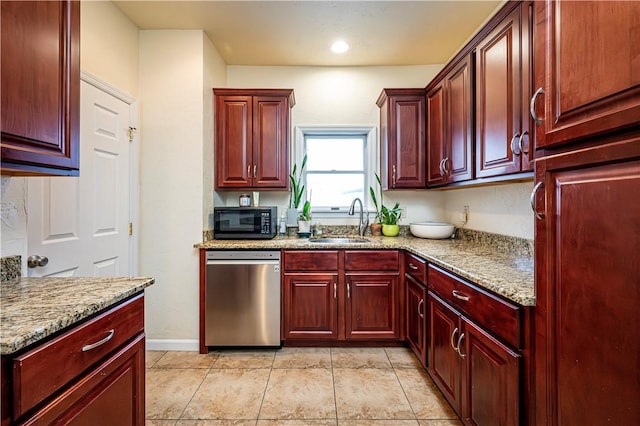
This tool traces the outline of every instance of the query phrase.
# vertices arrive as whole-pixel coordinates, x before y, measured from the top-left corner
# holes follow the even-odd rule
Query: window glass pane
[[[306,138],[306,152],[308,157],[307,170],[335,170],[339,171],[354,170],[363,170],[364,166],[364,138],[360,136],[349,138],[319,137],[310,136]]]
[[[364,201],[364,174],[347,174],[343,173],[317,174],[309,172],[307,175],[307,188],[311,189],[311,198],[312,209],[326,207],[348,207],[356,196]]]

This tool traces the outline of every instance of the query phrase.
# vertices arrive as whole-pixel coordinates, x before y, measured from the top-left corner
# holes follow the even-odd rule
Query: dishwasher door
[[[206,346],[230,347],[255,346],[281,346],[280,325],[280,304],[281,298],[280,275],[280,253],[271,251],[255,252],[236,252],[207,252],[206,278],[205,341]]]

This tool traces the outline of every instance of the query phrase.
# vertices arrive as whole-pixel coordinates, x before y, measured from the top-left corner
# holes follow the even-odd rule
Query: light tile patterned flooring
[[[223,425],[260,426],[301,426],[306,425],[327,426],[331,425],[350,426],[378,425],[383,426],[461,426],[460,422],[410,350],[405,348],[285,348],[278,350],[219,351],[204,355],[193,352],[172,352],[146,351],[146,426],[219,426]]]

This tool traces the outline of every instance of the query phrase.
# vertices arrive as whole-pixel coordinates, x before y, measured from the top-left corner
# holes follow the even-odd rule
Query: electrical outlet
[[[462,220],[466,223],[469,219],[469,206],[467,205],[466,204],[463,208],[463,213],[464,219]]]

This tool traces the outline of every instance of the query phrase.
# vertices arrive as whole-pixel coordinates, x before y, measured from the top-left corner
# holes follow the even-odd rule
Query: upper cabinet
[[[290,127],[290,109],[294,104],[293,89],[214,89],[215,99],[215,185],[216,189],[245,189],[250,188],[287,190],[289,186],[289,149]]]
[[[475,121],[476,177],[481,178],[533,170],[533,151],[531,142],[529,105],[531,80],[530,65],[530,46],[529,4],[520,4],[485,37],[480,42],[475,49]]]
[[[545,148],[573,141],[585,136],[593,136],[638,125],[640,116],[640,45],[638,41],[640,14],[637,2],[557,2],[536,4],[535,24],[536,44],[535,59],[535,90],[531,103],[532,113],[537,119],[536,149]]]
[[[381,151],[381,177],[383,189],[418,189],[426,187],[426,173],[425,104],[424,89],[384,89],[377,100],[377,104],[380,109]]]
[[[434,84],[429,85],[426,97],[427,103],[427,139],[428,143],[427,182],[429,186],[439,185],[473,179],[472,162],[472,131],[471,127],[472,119],[471,115],[472,105],[471,56],[466,55],[450,69],[448,73]]]
[[[1,133],[1,175],[62,175],[77,176],[79,172],[79,115],[80,69],[79,37],[80,29],[80,1],[6,1],[1,2]]]

